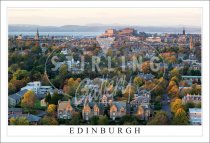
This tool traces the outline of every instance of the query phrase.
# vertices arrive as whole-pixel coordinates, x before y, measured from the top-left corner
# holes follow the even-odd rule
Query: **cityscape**
[[[142,30],[131,25],[125,26],[107,26],[105,30],[99,32],[95,32],[77,35],[66,34],[62,35],[62,32],[57,35],[52,32],[41,31],[39,27],[33,26],[34,31],[29,34],[22,32],[9,33],[8,38],[9,63],[8,72],[8,124],[11,125],[202,125],[202,94],[201,42],[201,33],[188,31],[189,27],[185,26],[178,29],[181,31],[171,32],[154,33]]]

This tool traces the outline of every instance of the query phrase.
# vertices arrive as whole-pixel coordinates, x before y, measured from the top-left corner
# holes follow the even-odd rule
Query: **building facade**
[[[71,119],[73,114],[73,107],[71,105],[70,100],[66,101],[60,101],[59,99],[58,104],[57,111],[57,115],[58,119]]]

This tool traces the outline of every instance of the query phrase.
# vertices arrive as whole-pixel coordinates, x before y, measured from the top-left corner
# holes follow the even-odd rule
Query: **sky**
[[[108,25],[112,24],[119,25],[128,25],[133,26],[131,25],[146,26],[180,26],[184,25],[191,26],[196,26],[201,27],[202,9],[200,8],[8,8],[8,24],[28,24],[46,26],[53,26],[74,25],[78,25],[99,24]]]

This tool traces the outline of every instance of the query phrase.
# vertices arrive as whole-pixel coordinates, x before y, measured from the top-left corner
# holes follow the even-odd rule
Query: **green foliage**
[[[189,108],[195,108],[195,104],[192,102],[187,102],[185,105],[185,111],[188,111]]]
[[[100,116],[98,121],[98,125],[108,125],[109,124],[109,120],[107,116]]]
[[[53,94],[53,95],[50,101],[48,102],[51,104],[53,104],[57,105],[58,104],[58,100],[62,99],[63,97],[64,96],[57,93],[59,92],[55,91]]]
[[[9,67],[8,71],[11,73],[15,73],[19,68],[18,64],[13,64]]]
[[[35,103],[34,108],[37,109],[41,109],[41,105],[40,100],[36,100]]]
[[[174,76],[174,77],[171,78],[171,82],[172,81],[176,82],[177,86],[179,83],[179,79],[178,78]]]
[[[139,124],[138,119],[136,116],[132,115],[126,115],[122,117],[119,122],[120,125],[138,125]]]
[[[98,123],[99,117],[97,116],[93,116],[90,120],[90,125],[97,125]]]
[[[155,102],[161,102],[162,98],[159,94],[157,97],[156,95]]]
[[[190,87],[192,87],[192,89],[190,93],[190,94],[194,95],[193,94],[197,95],[201,95],[201,86],[196,84],[194,84]]]
[[[149,121],[147,124],[150,125],[168,125],[169,123],[169,119],[166,112],[162,111],[158,111],[154,117],[150,120]]]
[[[13,83],[9,83],[8,85],[8,89],[9,95],[15,93],[16,91],[16,87]]]
[[[42,49],[38,46],[34,46],[33,48],[32,46],[31,52],[34,54],[38,54],[42,52]]]
[[[45,117],[41,119],[41,125],[58,125],[58,121],[55,119],[57,118],[46,116]]]
[[[25,70],[20,70],[20,69],[16,71],[13,75],[13,79],[20,80],[27,78],[29,76],[29,72]]]
[[[176,125],[188,125],[189,124],[188,121],[189,121],[186,113],[183,108],[179,108],[176,112],[174,118],[173,117],[173,122],[172,123]]]
[[[72,78],[68,79],[66,86],[65,84],[63,90],[66,94],[67,94],[73,97],[75,94],[77,88],[78,88],[80,81],[80,79],[79,78],[75,80]]]
[[[202,104],[201,106],[201,102],[199,102],[196,106],[196,108],[201,108]]]
[[[81,119],[81,114],[76,112],[77,113],[74,113],[70,122],[71,125],[80,125],[81,123],[82,117]]]
[[[176,68],[174,68],[174,69],[170,71],[170,78],[175,77],[177,77],[179,80],[181,77],[179,70]]]
[[[25,117],[20,117],[18,118],[11,118],[10,120],[10,124],[13,125],[29,125],[29,122],[27,118]]]
[[[117,98],[118,97],[122,97],[122,91],[121,90],[117,90],[116,93]]]
[[[138,76],[137,75],[134,79],[134,83],[137,87],[141,87],[144,83],[144,79],[143,79]]]
[[[50,95],[49,91],[45,97],[45,101],[46,103],[50,103],[51,99],[51,93]]]

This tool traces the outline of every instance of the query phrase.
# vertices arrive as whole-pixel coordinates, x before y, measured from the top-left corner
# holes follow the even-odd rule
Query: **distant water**
[[[99,35],[100,35],[104,32],[39,32],[39,35],[42,36],[49,36],[47,35],[52,36],[66,36],[81,37],[91,37]],[[24,36],[33,36],[37,33],[35,32],[9,32],[9,36],[19,35],[22,34]]]
[[[103,31],[99,32],[39,32],[39,35],[42,36],[48,36],[46,35],[53,36],[66,36],[81,37],[94,37],[102,34],[103,33],[105,32]],[[35,36],[36,32],[9,32],[9,36],[19,35],[22,34],[24,36]],[[154,33],[161,34],[167,33],[174,34],[180,34],[182,33],[174,32],[147,32],[145,33],[156,34]],[[191,32],[188,34],[199,34],[199,32]]]

